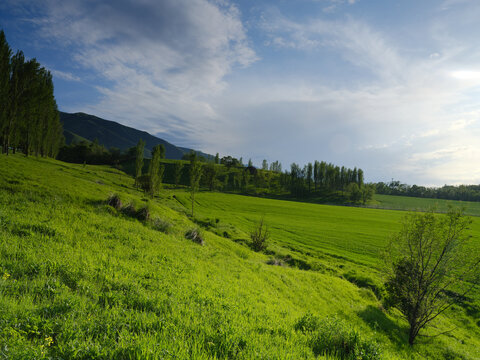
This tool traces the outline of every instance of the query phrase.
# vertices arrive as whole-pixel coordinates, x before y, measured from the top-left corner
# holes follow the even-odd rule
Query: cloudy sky
[[[365,170],[367,181],[388,181],[392,178],[411,184],[437,185],[480,182],[480,0],[111,0],[107,1],[87,0],[3,0],[0,4],[0,23],[12,48],[23,50],[27,57],[35,57],[54,74],[55,92],[60,109],[69,112],[82,111],[150,132],[177,145],[195,147],[207,152],[252,159],[257,165],[264,159],[281,161],[285,170],[293,162],[304,164],[316,159]]]

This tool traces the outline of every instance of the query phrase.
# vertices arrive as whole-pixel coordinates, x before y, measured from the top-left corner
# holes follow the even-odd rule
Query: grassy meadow
[[[190,196],[187,189],[167,188],[153,201],[134,188],[132,178],[117,170],[104,166],[78,165],[14,155],[0,157],[0,359],[290,359],[341,358],[339,352],[324,356],[325,344],[339,338],[354,342],[360,350],[357,359],[480,359],[480,293],[454,306],[425,331],[414,348],[407,346],[406,323],[395,310],[385,310],[382,306],[382,250],[398,227],[404,211],[310,204],[202,191],[196,195],[195,218],[190,218]],[[249,248],[249,233],[262,216],[271,234],[266,253],[256,253]],[[205,244],[201,246],[185,238],[185,231],[198,226],[203,232]],[[476,242],[472,251],[480,251],[480,218],[474,218],[471,230]],[[118,194],[123,204],[123,211],[107,205],[106,200],[113,193]],[[139,209],[149,207],[150,220],[143,220],[124,209]]]
[[[411,211],[434,209],[439,212],[446,212],[449,206],[465,208],[465,213],[471,216],[480,216],[480,202],[476,202],[452,200],[425,198],[421,198],[402,196],[375,194],[372,202],[367,207],[382,209],[404,210]]]

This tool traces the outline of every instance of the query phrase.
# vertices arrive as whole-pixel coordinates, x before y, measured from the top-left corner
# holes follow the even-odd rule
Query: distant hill
[[[145,155],[149,157],[154,146],[160,144],[165,146],[167,159],[181,159],[185,153],[189,153],[193,149],[178,147],[160,138],[154,136],[146,132],[131,127],[125,126],[113,121],[107,120],[91,115],[83,113],[70,113],[60,112],[60,118],[64,128],[64,134],[67,144],[74,143],[84,140],[91,141],[98,138],[98,142],[108,148],[114,147],[125,150],[136,145],[141,138],[145,141]],[[197,151],[198,155],[213,159],[212,155]]]

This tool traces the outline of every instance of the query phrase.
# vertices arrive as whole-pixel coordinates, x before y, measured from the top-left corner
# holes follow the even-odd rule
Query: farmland
[[[134,188],[132,178],[117,170],[104,166],[78,165],[15,155],[1,158],[0,166],[0,358],[17,359],[82,359],[93,358],[158,359],[202,359],[227,358],[250,359],[312,359],[317,356],[314,329],[302,327],[306,319],[318,319],[313,323],[326,324],[333,319],[358,332],[364,341],[375,346],[383,359],[450,358],[475,359],[480,357],[480,294],[453,307],[437,320],[433,326],[412,350],[406,343],[406,323],[395,310],[384,310],[381,304],[382,272],[382,252],[390,238],[399,228],[404,211],[310,204],[202,191],[196,195],[195,219],[188,217],[190,202],[189,189],[168,187],[153,201]],[[253,252],[248,245],[250,231],[262,217],[271,234],[266,253]],[[139,220],[105,203],[111,193],[117,193],[122,202],[138,209],[148,205],[151,220]],[[184,238],[185,231],[196,226],[202,229],[206,244],[202,247]],[[480,249],[480,218],[474,218],[471,231],[476,242],[472,252]],[[376,197],[387,208],[388,199]]]

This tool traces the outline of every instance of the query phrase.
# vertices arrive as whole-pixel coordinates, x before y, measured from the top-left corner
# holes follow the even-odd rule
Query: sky
[[[0,24],[12,48],[23,50],[27,58],[34,57],[53,73],[57,103],[62,111],[87,113],[147,131],[179,146],[193,147],[212,154],[229,155],[260,165],[264,158],[269,162],[279,160],[287,170],[293,161],[301,165],[317,160],[364,169],[366,181],[399,180],[406,183],[433,186],[480,183],[480,0],[110,0],[43,0],[1,0],[0,5]]]

